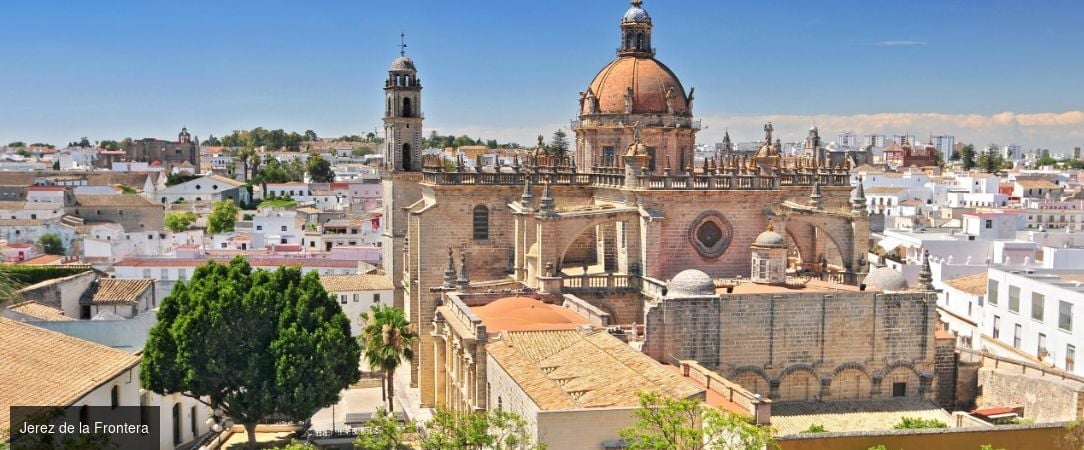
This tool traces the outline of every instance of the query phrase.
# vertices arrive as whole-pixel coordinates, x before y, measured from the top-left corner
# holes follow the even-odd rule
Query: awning
[[[901,240],[889,237],[886,237],[877,243],[877,246],[883,249],[888,252],[894,251],[897,248],[904,244]]]

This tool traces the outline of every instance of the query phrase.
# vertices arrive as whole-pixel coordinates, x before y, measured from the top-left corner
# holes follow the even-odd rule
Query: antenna
[[[399,46],[401,51],[400,52],[401,56],[405,57],[405,50],[408,46],[405,42],[405,32],[401,31],[401,42]]]

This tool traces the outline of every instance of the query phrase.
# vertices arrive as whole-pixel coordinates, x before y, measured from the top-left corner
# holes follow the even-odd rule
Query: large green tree
[[[188,229],[190,225],[196,221],[197,217],[194,213],[188,212],[170,212],[165,216],[164,223],[166,228],[175,233],[179,233]]]
[[[42,247],[44,252],[49,255],[65,255],[65,248],[61,239],[56,233],[45,233],[39,238],[38,242]]]
[[[960,153],[960,158],[963,169],[969,171],[976,166],[976,155],[975,148],[973,144],[969,144],[964,146]]]
[[[560,129],[558,129],[553,134],[550,144],[546,149],[548,154],[555,156],[563,156],[569,151],[570,145],[567,137],[567,133]]]
[[[771,436],[773,432],[770,428],[753,425],[744,417],[707,406],[698,399],[675,399],[652,392],[640,393],[640,407],[633,412],[637,418],[636,425],[619,430],[619,435],[628,443],[627,450],[654,450],[658,449],[681,450],[719,450],[774,449],[779,448]]]
[[[526,421],[516,414],[501,410],[493,410],[469,413],[453,411],[439,408],[434,412],[432,419],[425,423],[426,432],[421,444],[422,450],[472,450],[481,449],[504,450],[545,450],[546,446],[541,443],[536,443],[528,431]]]
[[[360,349],[350,334],[350,323],[338,304],[323,288],[315,271],[303,276],[298,267],[281,267],[275,271],[253,270],[245,259],[238,257],[225,264],[212,262],[197,268],[190,282],[179,282],[161,304],[156,325],[151,330],[144,349],[140,376],[143,387],[161,394],[180,393],[219,408],[247,430],[250,448],[255,448],[255,428],[260,420],[273,416],[299,420],[306,420],[317,410],[338,401],[340,391],[358,380]]]
[[[411,361],[413,357],[412,345],[419,339],[418,334],[413,331],[410,323],[402,310],[390,305],[373,305],[370,312],[362,312],[361,317],[364,326],[359,337],[365,358],[371,369],[381,371],[384,376],[384,384],[383,395],[389,411],[394,411],[394,373],[403,361]]]
[[[225,200],[214,203],[212,210],[208,218],[208,232],[214,234],[233,231],[239,210],[238,206],[233,201]]]
[[[311,155],[307,162],[307,166],[306,168],[311,178],[312,182],[323,183],[329,183],[335,181],[335,175],[332,169],[329,161],[317,155]]]

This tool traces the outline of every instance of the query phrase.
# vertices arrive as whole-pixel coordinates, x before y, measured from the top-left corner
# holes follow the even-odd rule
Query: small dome
[[[757,237],[754,243],[755,246],[764,247],[786,247],[786,242],[782,235],[770,230],[762,233]]]
[[[679,273],[667,283],[667,297],[691,297],[716,296],[716,290],[714,282],[710,276],[700,270],[690,269]]]
[[[874,268],[864,280],[867,290],[888,292],[893,291],[906,291],[909,285],[903,275],[899,272],[886,266]]]
[[[389,69],[389,71],[402,72],[416,72],[415,66],[411,58],[402,56],[394,60]]]
[[[621,23],[646,23],[650,24],[652,20],[646,10],[642,8],[642,1],[632,1],[632,6],[627,10],[622,19]]]

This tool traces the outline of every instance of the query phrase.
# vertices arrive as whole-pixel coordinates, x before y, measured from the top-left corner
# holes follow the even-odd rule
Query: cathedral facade
[[[567,155],[547,155],[540,146],[510,165],[475,166],[421,155],[421,88],[414,63],[403,55],[390,67],[387,88],[385,171],[385,270],[396,287],[396,305],[406,310],[421,335],[411,370],[412,384],[420,388],[423,407],[436,404],[437,376],[429,365],[439,350],[428,330],[446,289],[554,295],[575,291],[621,324],[646,324],[644,304],[666,297],[668,282],[690,268],[717,280],[749,277],[762,255],[779,255],[774,266],[765,263],[763,279],[784,280],[788,275],[857,286],[866,271],[864,257],[869,249],[869,221],[861,191],[851,191],[848,166],[816,157],[783,157],[768,123],[762,147],[755,155],[715,157],[695,163],[692,156],[699,124],[693,116],[693,90],[686,91],[678,77],[654,57],[652,20],[639,0],[635,0],[620,21],[620,47],[617,58],[600,71],[579,96],[579,117],[573,121],[577,147]],[[755,248],[756,239],[771,226],[782,240],[770,248]]]

